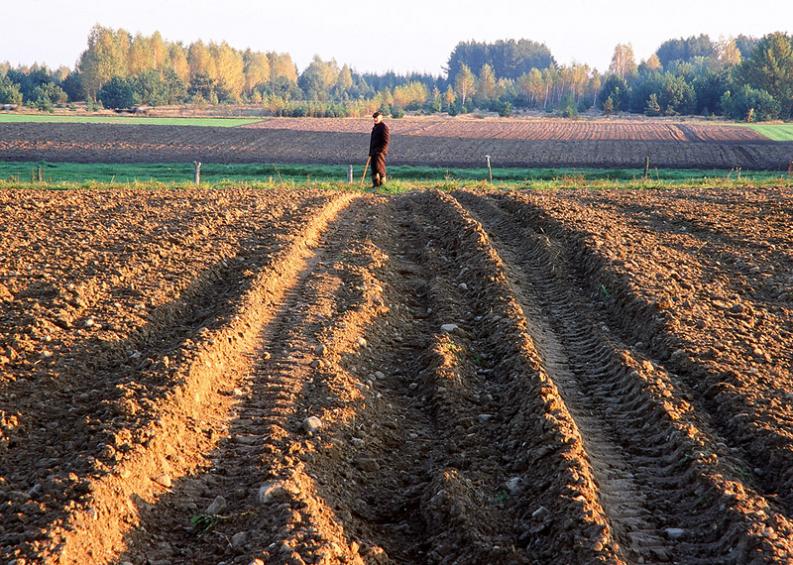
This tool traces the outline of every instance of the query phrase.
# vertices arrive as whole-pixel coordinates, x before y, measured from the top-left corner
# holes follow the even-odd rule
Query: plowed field
[[[405,118],[388,122],[394,135],[482,139],[501,139],[543,141],[686,141],[758,142],[769,141],[766,137],[748,128],[722,125],[676,123],[664,121],[601,121],[558,119],[527,120],[502,118],[494,119],[445,119],[428,117],[424,118]],[[371,120],[367,118],[269,118],[242,127],[254,129],[277,129],[318,132],[370,133],[371,129]]]
[[[24,563],[592,563],[780,563],[793,561],[793,213],[793,191],[569,192],[561,193],[415,192],[389,198],[336,192],[0,192],[0,560]]]
[[[489,154],[495,167],[643,167],[647,156],[653,167],[674,168],[732,168],[776,170],[787,170],[793,155],[793,142],[773,142],[748,128],[711,125],[694,125],[653,122],[624,123],[559,121],[406,119],[389,121],[394,131],[389,158],[390,164],[447,167],[483,167]],[[282,119],[263,120],[256,127],[234,128],[92,124],[0,124],[0,154],[4,160],[126,163],[138,162],[273,163],[361,164],[367,155],[371,125],[366,121],[351,119]]]

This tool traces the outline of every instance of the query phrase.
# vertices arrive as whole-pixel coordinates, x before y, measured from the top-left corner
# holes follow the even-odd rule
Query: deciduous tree
[[[635,74],[637,70],[633,49],[631,44],[618,44],[615,48],[609,70],[613,74],[623,79]]]
[[[263,84],[269,83],[271,72],[269,59],[265,53],[257,52],[253,52],[249,49],[243,53],[244,71],[244,89],[247,94],[251,94],[256,86]]]
[[[460,69],[455,82],[455,90],[460,99],[463,106],[465,105],[467,100],[475,93],[476,78],[471,70],[467,65],[463,64]]]

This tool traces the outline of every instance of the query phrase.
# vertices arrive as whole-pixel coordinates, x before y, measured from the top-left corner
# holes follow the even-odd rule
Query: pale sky
[[[42,62],[51,67],[73,66],[86,45],[89,29],[95,24],[149,34],[159,29],[165,39],[187,43],[198,39],[224,41],[239,49],[290,52],[302,71],[314,54],[349,64],[358,71],[423,71],[440,74],[454,45],[461,40],[531,39],[546,43],[559,63],[581,62],[604,70],[608,65],[615,45],[621,42],[632,43],[638,61],[647,57],[666,39],[705,33],[716,39],[741,33],[758,36],[774,31],[793,30],[793,0],[666,0],[658,1],[636,0],[447,0],[433,1],[405,0],[394,2],[280,0],[276,2],[236,0],[139,0],[132,2],[31,0],[2,10],[0,41],[0,61],[8,60],[12,65]]]

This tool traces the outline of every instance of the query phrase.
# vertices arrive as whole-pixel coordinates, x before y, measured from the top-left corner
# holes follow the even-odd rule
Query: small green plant
[[[198,537],[202,536],[213,529],[219,521],[219,519],[216,515],[202,514],[192,515],[190,522],[193,529],[193,533]]]
[[[453,341],[444,341],[441,345],[441,351],[446,354],[457,356],[461,355],[463,353],[463,349],[460,345]]]

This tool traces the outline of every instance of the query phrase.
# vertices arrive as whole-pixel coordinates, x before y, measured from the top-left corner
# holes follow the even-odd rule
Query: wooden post
[[[194,161],[194,184],[197,186],[201,185],[200,184],[200,178],[201,162],[199,161]]]
[[[350,164],[348,167],[348,184],[353,184],[354,180],[354,176],[353,165]]]
[[[39,183],[43,182],[44,178],[43,173],[43,167],[40,165],[39,164],[37,171],[37,179]]]
[[[646,180],[649,178],[650,160],[649,155],[645,157],[644,170],[644,179]]]
[[[487,164],[488,170],[488,179],[491,184],[493,181],[493,177],[491,161],[491,157],[490,155],[486,155]]]

